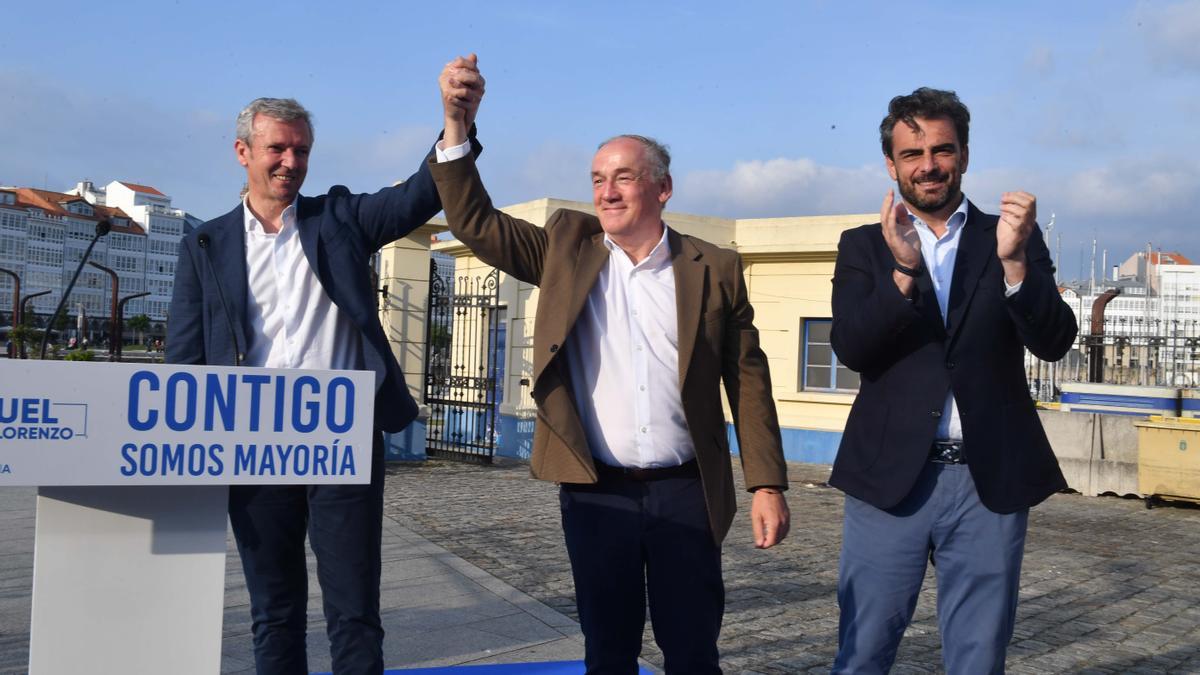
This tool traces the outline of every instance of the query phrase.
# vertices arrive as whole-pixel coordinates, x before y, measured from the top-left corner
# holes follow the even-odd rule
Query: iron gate
[[[427,426],[427,452],[429,456],[484,463],[492,463],[497,439],[498,407],[502,397],[502,375],[500,366],[504,334],[498,303],[498,270],[483,276],[454,276],[451,262],[448,274],[439,274],[438,262],[431,260],[429,304],[427,313],[425,399],[431,410]]]

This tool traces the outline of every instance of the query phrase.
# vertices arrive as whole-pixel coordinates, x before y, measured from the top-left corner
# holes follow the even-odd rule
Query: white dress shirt
[[[678,327],[674,273],[664,224],[662,238],[648,256],[636,265],[606,234],[604,242],[610,253],[568,338],[565,355],[570,372],[574,398],[591,451],[598,461],[615,466],[649,468],[677,466],[694,458],[695,452],[684,414],[679,381]]]
[[[363,368],[361,340],[353,323],[330,299],[304,254],[296,224],[296,204],[295,200],[281,215],[282,226],[278,233],[267,233],[244,201],[245,244],[248,276],[247,297],[250,343],[246,351],[245,365],[278,368],[331,369],[353,370]]]
[[[661,239],[648,256],[636,265],[606,234],[604,241],[610,255],[588,295],[587,301],[567,340],[565,352],[575,401],[592,454],[603,463],[614,466],[652,468],[676,466],[695,458],[695,450],[684,414],[679,379],[678,330],[674,276],[665,224]],[[445,162],[465,156],[470,143],[446,148],[441,140],[434,146],[438,162]]]
[[[962,231],[966,223],[969,203],[964,196],[956,210],[947,221],[946,230],[940,239],[923,220],[909,211],[909,215],[920,239],[922,256],[931,279],[944,325],[946,320],[953,272]],[[962,441],[962,430],[959,412],[951,390],[947,395],[937,432],[938,440]],[[1009,286],[1005,280],[1006,297],[1014,294],[1020,289],[1021,283]]]

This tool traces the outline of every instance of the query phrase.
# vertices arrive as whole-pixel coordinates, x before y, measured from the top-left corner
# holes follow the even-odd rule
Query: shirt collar
[[[264,234],[264,230],[261,223],[257,218],[249,207],[247,198],[243,197],[244,227],[247,234],[252,233]],[[281,215],[281,233],[294,226],[296,219],[296,211],[298,203],[298,195],[289,206],[287,206]]]
[[[670,259],[669,242],[668,244],[667,233],[668,227],[663,222],[663,231],[659,241],[645,259],[638,263],[635,267],[658,266]],[[610,252],[620,252],[624,255],[624,251],[605,233],[603,240],[604,244]]]
[[[969,201],[964,195],[961,200],[959,205],[947,220],[947,234],[954,234],[958,228],[965,224],[967,218]],[[909,214],[910,220],[916,225],[929,229],[927,223],[910,211]]]

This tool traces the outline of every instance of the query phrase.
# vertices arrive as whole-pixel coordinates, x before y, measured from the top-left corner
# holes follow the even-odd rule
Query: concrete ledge
[[[1138,435],[1134,422],[1141,418],[1127,416],[1045,410],[1039,410],[1038,414],[1070,488],[1088,496],[1112,493],[1121,496],[1130,495],[1141,496],[1138,489]]]

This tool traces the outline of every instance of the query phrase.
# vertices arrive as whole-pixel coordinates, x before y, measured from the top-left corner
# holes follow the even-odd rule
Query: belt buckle
[[[950,464],[964,464],[965,460],[962,443],[957,441],[935,441],[931,449],[930,461],[937,463]]]

